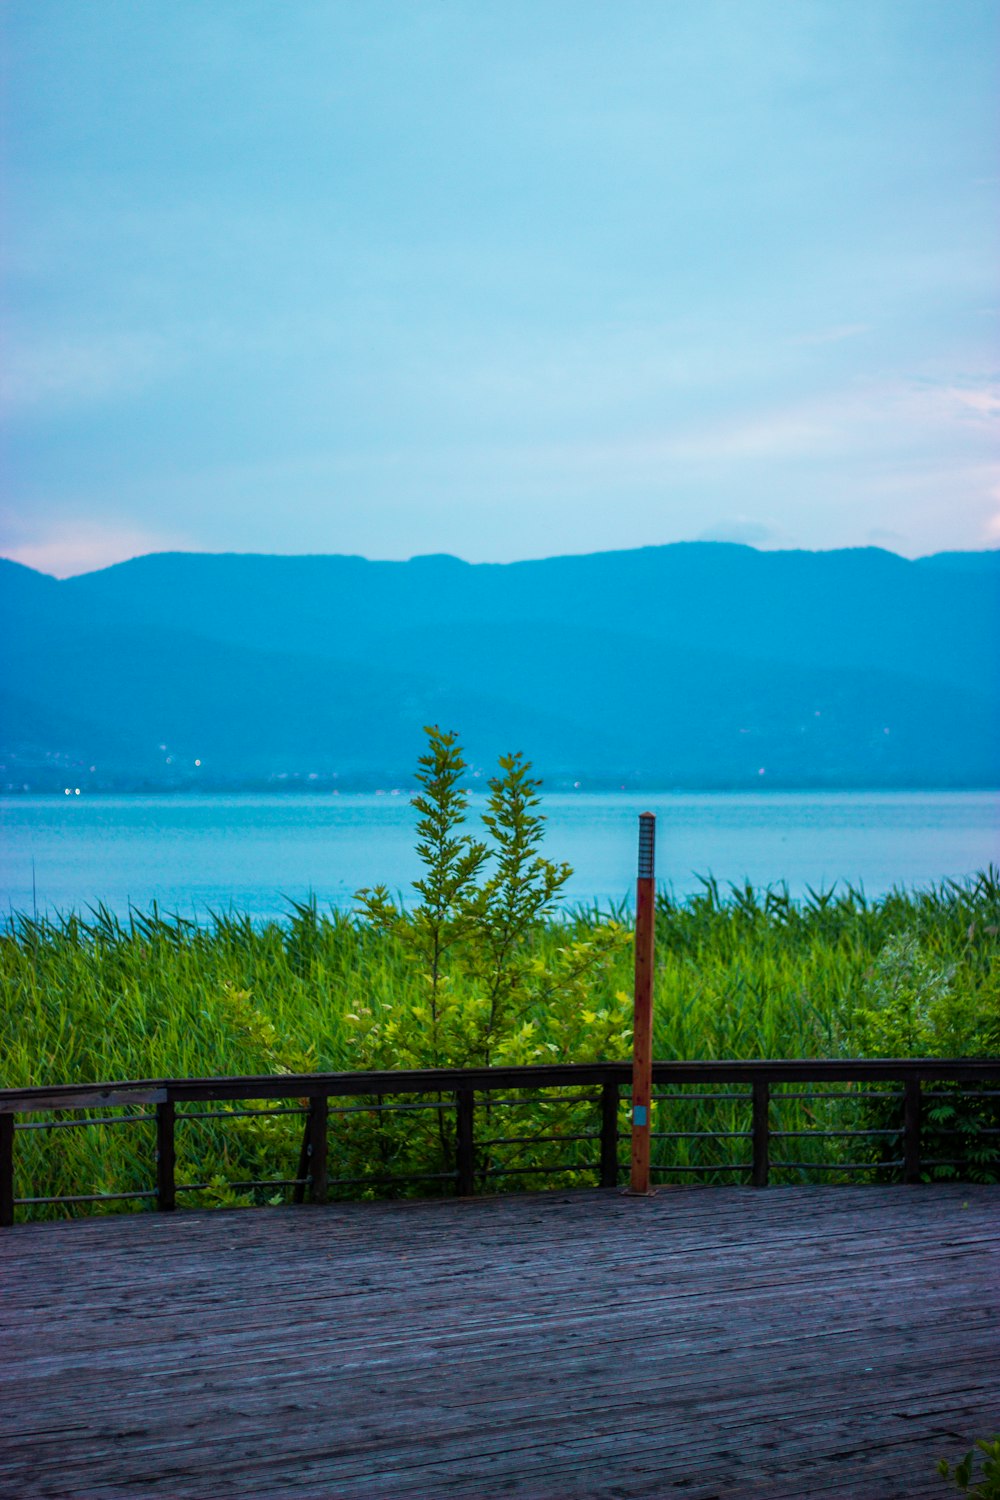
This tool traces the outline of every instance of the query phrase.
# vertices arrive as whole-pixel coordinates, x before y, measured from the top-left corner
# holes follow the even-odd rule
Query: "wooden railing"
[[[148,1198],[161,1212],[175,1209],[178,1192],[197,1193],[210,1184],[176,1181],[176,1132],[179,1121],[239,1119],[265,1115],[302,1115],[305,1121],[296,1176],[238,1181],[227,1184],[234,1190],[291,1189],[295,1201],[325,1202],[332,1189],[427,1182],[450,1183],[459,1195],[471,1195],[497,1178],[591,1175],[604,1188],[616,1187],[625,1168],[621,1158],[630,1070],[627,1062],[537,1066],[177,1079],[0,1090],[0,1226],[13,1225],[16,1209]],[[965,1158],[928,1157],[924,1149],[926,1104],[939,1098],[977,1106],[976,1140],[1000,1160],[991,1143],[1000,1136],[1000,1059],[888,1059],[658,1062],[653,1065],[654,1087],[674,1091],[654,1094],[654,1103],[688,1106],[699,1101],[741,1101],[749,1106],[749,1129],[653,1131],[653,1141],[748,1141],[751,1159],[714,1168],[764,1188],[776,1169],[807,1173],[891,1171],[903,1183],[917,1183],[928,1169],[969,1166]],[[16,1140],[20,1132],[126,1125],[155,1119],[155,1185],[129,1191],[15,1196]],[[339,1116],[391,1113],[419,1109],[452,1115],[446,1170],[333,1178],[327,1168],[331,1125]],[[477,1137],[477,1118],[494,1122],[499,1110],[547,1097],[551,1103],[594,1103],[595,1130],[558,1135]],[[839,1129],[781,1129],[772,1117],[784,1102],[830,1100],[885,1100],[900,1117],[898,1124]],[[789,1160],[772,1156],[775,1142],[839,1138],[896,1141],[896,1154],[859,1162]],[[486,1150],[522,1142],[594,1141],[599,1149],[595,1160],[525,1166],[491,1165]],[[654,1174],[712,1177],[710,1168],[654,1161]],[[232,1109],[233,1102],[282,1101],[277,1108]],[[861,1093],[823,1092],[821,1084],[861,1085]],[[226,1105],[225,1109],[178,1112],[177,1105]],[[964,1133],[936,1123],[934,1141]],[[812,1085],[794,1094],[779,1091],[790,1085]],[[94,1110],[128,1110],[123,1114],[89,1114]],[[896,1090],[872,1089],[872,1085],[896,1084]]]

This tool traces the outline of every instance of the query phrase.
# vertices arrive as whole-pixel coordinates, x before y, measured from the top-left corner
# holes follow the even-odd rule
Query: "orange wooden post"
[[[654,855],[655,847],[655,815],[647,812],[640,814],[636,901],[631,1156],[630,1194],[650,1195],[650,1148],[651,1114],[655,897]]]

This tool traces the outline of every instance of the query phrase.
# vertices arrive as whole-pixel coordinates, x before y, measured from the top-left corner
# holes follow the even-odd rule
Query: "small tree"
[[[466,767],[456,735],[428,725],[428,750],[419,757],[417,779],[423,789],[412,801],[419,813],[416,851],[427,873],[413,884],[422,901],[408,914],[397,906],[384,884],[357,892],[361,915],[379,932],[396,936],[403,944],[409,958],[420,967],[426,989],[426,1004],[413,1008],[413,1019],[428,1028],[430,1065],[439,1067],[447,1058],[446,1035],[450,997],[450,978],[445,969],[446,955],[475,931],[480,921],[481,897],[476,881],[490,853],[486,845],[459,831],[464,823],[468,797],[460,782]]]
[[[407,912],[383,885],[358,891],[359,914],[375,933],[397,940],[420,979],[420,997],[384,1002],[352,1016],[359,1051],[369,1065],[399,1066],[488,1065],[497,1062],[530,1062],[557,1052],[597,1055],[609,1048],[618,1053],[627,1039],[627,996],[616,996],[613,1005],[587,1009],[592,985],[629,937],[615,922],[590,927],[585,941],[576,941],[568,930],[565,942],[540,953],[535,938],[573,872],[568,864],[551,862],[540,854],[545,821],[540,809],[539,782],[521,753],[501,756],[482,819],[491,846],[462,831],[468,800],[461,781],[467,767],[455,734],[427,726],[428,750],[419,758],[417,847],[425,872],[414,884],[420,902]],[[540,1028],[562,1037],[562,1043],[538,1037]]]
[[[499,758],[500,775],[491,778],[488,810],[481,820],[495,842],[495,871],[479,890],[475,906],[475,939],[467,956],[467,971],[476,999],[478,1013],[474,1049],[478,1061],[489,1066],[497,1039],[517,1017],[518,1001],[530,998],[533,970],[525,943],[538,922],[548,915],[573,871],[567,863],[554,864],[539,854],[545,822],[538,810],[540,781],[529,776],[530,766],[520,752]]]
[[[420,900],[409,910],[395,901],[384,885],[358,891],[359,915],[377,942],[389,940],[403,952],[417,989],[380,997],[347,1017],[355,1032],[355,1049],[362,1066],[405,1067],[483,1065],[624,1056],[630,1039],[630,997],[620,992],[602,1003],[593,996],[629,935],[616,923],[589,923],[581,939],[570,922],[554,932],[544,925],[571,874],[570,865],[548,861],[540,852],[544,830],[537,779],[521,753],[501,756],[482,820],[489,844],[463,831],[468,800],[461,781],[467,767],[455,734],[427,727],[428,747],[418,762],[417,853],[425,869],[413,886]],[[501,1161],[492,1153],[480,1155],[480,1171],[495,1178],[506,1165],[521,1173],[544,1159],[545,1142],[559,1123],[571,1139],[587,1128],[586,1105],[568,1099],[557,1114],[533,1097],[520,1109],[517,1141],[508,1143]],[[406,1115],[406,1125],[376,1119],[377,1146],[385,1168],[428,1165],[426,1131],[419,1112]],[[450,1110],[436,1110],[436,1157],[448,1170],[455,1165]]]

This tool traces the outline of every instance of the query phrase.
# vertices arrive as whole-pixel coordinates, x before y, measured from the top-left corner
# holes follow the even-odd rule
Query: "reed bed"
[[[399,942],[350,915],[301,903],[279,924],[224,911],[200,926],[155,909],[120,920],[103,908],[56,918],[13,914],[0,936],[0,1087],[166,1077],[352,1070],[365,1066],[352,1015],[419,1002],[421,980]],[[991,869],[970,880],[870,899],[852,887],[814,892],[798,903],[783,889],[720,888],[711,878],[684,901],[663,890],[658,898],[655,1053],[660,1059],[1000,1055],[1000,872]],[[240,1191],[231,1184],[253,1178],[287,1180],[295,1175],[302,1125],[294,1113],[228,1120],[223,1107],[217,1119],[181,1121],[178,1182],[210,1184],[181,1202],[237,1203],[287,1198],[287,1189]],[[130,1123],[18,1132],[18,1195],[145,1191],[150,1187],[152,1123],[143,1118]],[[331,1176],[352,1179],[341,1190],[347,1196],[407,1191],[374,1179],[425,1173],[411,1191],[447,1190],[450,1139],[434,1108],[381,1116],[354,1109],[331,1126]],[[581,1168],[572,1180],[593,1182],[594,1141],[565,1139],[597,1129],[593,1100],[534,1101],[480,1114],[482,1138],[525,1136],[512,1146],[482,1146],[483,1185],[495,1190],[553,1185],[544,1165],[555,1159]],[[749,1096],[728,1088],[686,1100],[680,1088],[655,1106],[654,1168],[659,1182],[738,1182],[748,1156]],[[821,1100],[775,1099],[775,1125],[788,1132],[788,1159],[804,1165],[775,1173],[775,1181],[821,1180],[843,1144],[814,1134],[821,1129],[890,1128],[899,1108],[894,1099],[864,1099],[845,1084]],[[541,966],[610,922],[627,923],[622,911],[576,910],[534,928],[529,943]],[[623,943],[593,975],[587,1013],[611,1013],[631,990],[631,952]],[[537,1060],[586,1060],[586,1032],[568,1048],[542,1007],[529,1015]],[[991,1136],[974,1139],[972,1174],[989,1181],[1000,1175]],[[879,1142],[846,1138],[875,1181],[889,1158]],[[987,1101],[962,1124],[973,1137],[1000,1124]],[[601,1032],[603,1056],[628,1056],[627,1034],[610,1041]],[[957,1118],[944,1090],[940,1119]],[[138,1198],[106,1205],[110,1210],[142,1207]]]

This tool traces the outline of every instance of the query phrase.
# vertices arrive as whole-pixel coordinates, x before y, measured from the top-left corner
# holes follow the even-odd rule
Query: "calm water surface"
[[[404,893],[420,870],[412,851],[415,815],[405,795],[337,795],[311,798],[259,795],[20,797],[0,800],[0,901],[4,910],[32,911],[33,897],[39,911],[83,910],[99,901],[119,913],[157,901],[164,909],[204,918],[212,910],[232,907],[263,919],[287,914],[289,901],[315,894],[320,904],[348,907],[357,888],[380,882]],[[628,897],[634,877],[637,815],[647,808],[657,814],[657,876],[683,895],[698,889],[698,876],[711,873],[723,883],[749,880],[757,886],[785,881],[794,896],[841,881],[861,884],[871,896],[897,885],[924,886],[947,877],[962,878],[1000,860],[1000,799],[996,793],[572,794],[546,796],[548,856],[574,865],[568,901],[608,903]],[[484,805],[473,798],[472,815]]]

